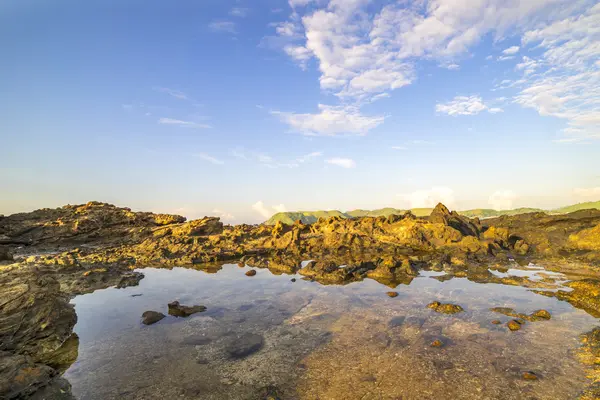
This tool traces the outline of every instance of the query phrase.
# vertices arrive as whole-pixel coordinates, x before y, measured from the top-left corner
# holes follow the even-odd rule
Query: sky
[[[531,207],[551,208],[579,202],[600,200],[600,2],[583,0],[177,0],[3,0],[0,9],[0,215],[98,200],[138,210],[180,214],[192,219],[214,214],[230,224],[262,222],[273,213],[288,210],[404,208],[433,206],[440,201],[454,209]]]

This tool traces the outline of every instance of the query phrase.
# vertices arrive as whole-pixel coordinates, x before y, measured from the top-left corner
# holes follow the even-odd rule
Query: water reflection
[[[577,336],[598,324],[592,316],[552,297],[542,296],[525,287],[495,283],[477,284],[478,277],[459,277],[438,271],[422,271],[406,284],[397,287],[398,298],[386,297],[387,286],[370,279],[345,285],[321,285],[296,275],[274,275],[266,269],[259,269],[254,277],[245,276],[248,266],[225,265],[208,269],[211,273],[185,268],[140,270],[146,276],[137,287],[103,290],[73,299],[79,319],[75,329],[80,338],[79,357],[65,375],[73,386],[73,393],[80,399],[159,399],[172,398],[217,399],[254,399],[276,394],[283,399],[428,399],[530,398],[545,399],[572,398],[588,384],[583,367],[573,355],[579,344]],[[145,326],[140,323],[142,312],[152,310],[167,314],[167,304],[175,300],[187,305],[204,305],[208,310],[185,319],[168,316],[154,325]],[[505,324],[511,318],[489,311],[493,307],[508,307],[527,314],[539,309],[546,309],[553,315],[550,321],[528,323],[518,332],[510,332]],[[497,278],[518,276],[536,279],[546,273],[542,268],[510,269],[500,276],[497,271],[488,271]],[[438,314],[425,306],[432,301],[461,305],[466,311],[453,315]],[[541,378],[536,381],[523,380],[523,371],[533,371]],[[553,283],[561,288],[563,277],[547,274],[560,281]]]

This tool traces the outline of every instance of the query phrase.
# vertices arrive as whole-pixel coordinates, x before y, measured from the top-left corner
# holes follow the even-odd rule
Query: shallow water
[[[281,399],[572,399],[588,384],[583,366],[577,361],[578,336],[598,325],[599,321],[565,302],[536,294],[525,287],[476,283],[465,278],[439,279],[441,273],[424,271],[408,285],[397,286],[398,298],[388,298],[389,287],[368,279],[343,286],[326,286],[289,275],[275,275],[265,269],[259,269],[254,277],[246,277],[247,266],[225,265],[220,270],[166,269],[142,269],[145,277],[137,287],[103,290],[74,298],[78,319],[75,329],[80,338],[79,358],[64,375],[73,384],[73,393],[80,399],[260,399],[275,391]],[[527,322],[519,332],[510,332],[504,324],[513,318],[489,311],[493,307],[510,307],[523,314],[544,308],[552,314],[551,321]],[[205,305],[208,310],[185,319],[167,316],[167,303],[175,300],[186,305]],[[433,300],[461,305],[466,311],[453,315],[438,314],[425,306]],[[160,311],[168,317],[151,326],[141,325],[141,314],[148,310]],[[545,271],[535,266],[507,270],[506,275],[540,277]],[[521,378],[524,371],[531,371],[540,377],[535,382]],[[243,356],[231,355],[244,344],[249,355]],[[559,286],[568,277],[555,275]],[[443,347],[431,347],[435,340],[441,340]],[[491,320],[501,320],[503,324],[494,326]]]

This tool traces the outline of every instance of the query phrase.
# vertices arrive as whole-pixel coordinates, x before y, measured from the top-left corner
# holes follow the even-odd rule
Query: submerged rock
[[[526,380],[538,380],[539,378],[537,374],[533,372],[529,371],[526,371],[522,373],[522,378]]]
[[[142,323],[146,325],[151,325],[165,318],[165,315],[159,312],[153,311],[145,311],[142,315]]]
[[[246,272],[245,275],[248,276],[255,276],[257,274],[256,270],[250,270]]]
[[[227,345],[225,350],[231,358],[235,359],[239,359],[244,358],[258,351],[262,348],[264,344],[264,340],[262,336],[252,333],[244,333],[232,339]]]
[[[521,327],[522,323],[518,320],[512,320],[508,322],[507,323],[507,327],[512,331],[517,331],[521,329]]]
[[[200,305],[192,306],[186,306],[182,305],[177,301],[168,304],[168,311],[169,315],[180,317],[187,317],[196,313],[203,312],[208,309],[204,306]]]
[[[537,321],[550,320],[552,315],[546,310],[541,309],[535,311],[529,315],[521,313],[516,312],[513,308],[499,307],[495,308],[491,308],[490,311],[498,313],[515,318],[531,322]]]
[[[398,292],[392,291],[390,291],[386,293],[388,297],[394,298],[398,296],[399,295]]]
[[[461,312],[465,311],[464,310],[461,306],[448,303],[446,304],[441,303],[437,301],[436,301],[427,305],[427,307],[439,313],[448,314],[455,314]]]

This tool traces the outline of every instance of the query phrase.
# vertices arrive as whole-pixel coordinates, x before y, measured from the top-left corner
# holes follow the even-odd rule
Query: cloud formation
[[[203,124],[192,121],[188,121],[170,118],[160,118],[158,121],[159,124],[167,125],[171,125],[188,128],[201,129],[206,129],[211,128],[211,126],[206,124]]]
[[[209,24],[209,29],[214,32],[227,33],[232,34],[236,34],[237,32],[237,26],[235,22],[231,21],[224,20],[222,21],[214,21]]]
[[[224,163],[224,161],[220,160],[205,153],[199,153],[194,156],[214,164],[217,165],[223,165]]]
[[[354,168],[356,165],[355,161],[351,159],[347,158],[330,158],[332,159],[328,159],[325,161],[328,165],[329,164],[349,169],[350,168]]]
[[[486,111],[490,113],[498,113],[504,111],[498,107],[491,107],[485,104],[480,96],[474,95],[472,96],[458,96],[448,103],[438,103],[436,106],[436,113],[445,114],[452,116],[465,115],[475,115],[481,112]]]
[[[428,189],[413,191],[415,192],[404,194],[399,194],[403,207],[410,208],[430,208],[435,207],[439,202],[449,207],[453,207],[455,200],[455,195],[453,190],[447,187],[439,186]]]
[[[489,198],[488,202],[493,209],[498,210],[503,210],[512,209],[514,202],[518,197],[513,191],[509,190],[498,190],[492,194]]]
[[[293,131],[310,136],[362,135],[364,135],[384,122],[385,116],[367,116],[362,114],[357,106],[331,106],[320,104],[318,113],[299,113],[276,111],[271,111],[272,114],[278,117],[282,121],[288,124]]]
[[[278,212],[285,212],[287,211],[286,207],[282,204],[276,205],[269,208],[262,201],[258,201],[252,205],[252,209],[258,213],[266,219],[270,218],[274,214]]]
[[[598,88],[600,84],[600,29],[600,4],[592,0],[541,0],[519,1],[493,0],[425,0],[386,2],[381,3],[367,0],[288,0],[293,11],[287,20],[274,25],[276,35],[283,40],[282,50],[303,68],[307,68],[313,59],[318,68],[320,89],[337,96],[343,106],[326,105],[316,114],[282,113],[283,121],[299,132],[325,135],[366,133],[383,122],[383,116],[363,116],[361,107],[417,80],[417,62],[434,60],[443,68],[456,69],[461,58],[467,57],[472,49],[485,38],[491,36],[497,43],[508,37],[522,37],[522,43],[504,49],[496,59],[510,64],[520,52],[534,48],[546,50],[541,56],[525,55],[517,67],[527,79],[511,85],[523,87],[515,103],[537,110],[542,115],[565,119],[569,125],[565,134],[600,138],[600,118]],[[478,104],[472,96],[466,99],[472,103],[450,108],[440,105],[440,110],[455,115],[473,115],[482,111],[501,112],[500,108]],[[336,113],[335,122],[329,123],[328,112]],[[362,117],[350,123],[352,116]]]

